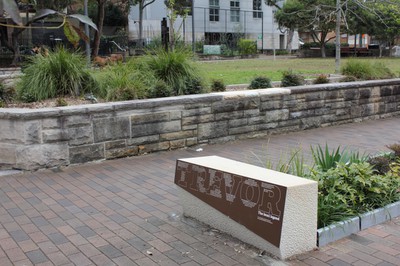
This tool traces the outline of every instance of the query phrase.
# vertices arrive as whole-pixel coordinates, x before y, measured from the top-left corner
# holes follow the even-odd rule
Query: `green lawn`
[[[249,84],[253,78],[261,75],[269,78],[273,81],[279,81],[282,76],[282,72],[286,70],[292,70],[296,73],[302,74],[307,78],[314,77],[320,74],[333,74],[335,71],[335,58],[303,58],[287,59],[276,57],[276,60],[270,59],[254,59],[232,60],[208,61],[199,61],[198,64],[200,68],[204,73],[208,80],[217,79],[222,79],[225,84]],[[358,60],[368,60],[381,62],[387,66],[398,76],[400,73],[400,58],[385,58],[381,59],[367,58],[355,59]],[[342,58],[341,63],[342,67],[346,62],[348,58]]]

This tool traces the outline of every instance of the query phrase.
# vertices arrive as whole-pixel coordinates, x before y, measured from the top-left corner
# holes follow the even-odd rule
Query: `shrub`
[[[216,92],[221,92],[226,91],[226,87],[223,80],[212,80],[211,87],[211,91]]]
[[[367,211],[376,208],[384,206],[400,199],[400,193],[397,191],[400,185],[400,179],[391,173],[384,176],[376,175],[371,165],[365,162],[359,163],[347,164],[340,162],[334,167],[325,172],[315,168],[311,173],[310,178],[318,182],[318,188],[319,192],[318,197],[319,206],[318,217],[318,227],[322,227],[334,222],[342,220],[343,218]]]
[[[172,91],[170,87],[162,80],[158,80],[151,89],[147,91],[147,97],[151,98],[168,97],[172,95]]]
[[[329,79],[327,75],[322,74],[318,76],[313,82],[313,84],[324,84],[329,83]]]
[[[246,39],[239,39],[238,44],[239,51],[240,55],[247,55],[256,54],[257,52],[257,45],[255,41],[254,40]]]
[[[354,77],[359,80],[383,79],[388,78],[392,78],[395,76],[390,69],[380,62],[372,64],[370,61],[353,60],[349,60],[346,64],[342,69],[342,74],[348,76]]]
[[[173,51],[167,51],[160,49],[154,51],[154,54],[147,53],[143,58],[142,68],[146,68],[146,71],[151,71],[156,79],[162,80],[173,90],[173,94],[178,95],[186,94],[189,92],[195,92],[197,93],[201,90],[197,87],[201,85],[201,78],[200,73],[193,60],[193,54],[190,50],[181,48],[181,49],[178,48]],[[185,88],[189,85],[192,88]]]
[[[368,61],[364,61],[348,60],[346,64],[342,69],[342,74],[348,76],[354,77],[357,79],[362,80],[371,79],[373,75],[373,71],[372,66]]]
[[[393,151],[395,156],[398,157],[400,157],[400,144],[396,143],[396,144],[387,145],[386,147]]]
[[[203,92],[204,88],[203,81],[199,78],[192,78],[194,79],[190,79],[186,80],[186,85],[184,90],[184,94],[186,95],[195,94],[199,94]]]
[[[286,50],[276,50],[276,53],[274,54],[279,55],[289,55],[289,52]]]
[[[379,174],[386,174],[390,169],[390,165],[393,160],[392,156],[380,155],[378,156],[376,156],[369,158],[367,162],[371,164],[374,170]]]
[[[254,78],[251,82],[248,88],[251,89],[269,88],[273,87],[272,86],[271,81],[269,78],[261,76]]]
[[[304,85],[305,82],[304,77],[303,77],[300,75],[295,73],[291,70],[289,70],[283,72],[283,76],[281,80],[281,86],[284,87],[297,86]]]
[[[28,100],[42,100],[50,98],[61,97],[66,95],[79,96],[81,93],[90,92],[96,93],[97,86],[95,86],[95,82],[86,68],[86,63],[83,57],[79,54],[70,52],[62,47],[58,47],[54,52],[50,51],[47,56],[39,55],[30,57],[28,64],[24,70],[24,74],[17,86],[18,90],[18,94],[21,100],[27,99],[26,95],[29,95]]]
[[[7,87],[0,83],[0,101],[2,101],[6,103],[11,101],[15,98],[16,94],[15,88],[11,87]],[[1,79],[0,81],[1,83]]]
[[[146,90],[150,87],[151,82],[156,82],[152,76],[151,72],[142,72],[137,70],[135,64],[128,62],[126,65],[120,64],[113,66],[111,66],[104,70],[97,78],[100,84],[101,90],[101,97],[105,98],[110,101],[121,101],[137,99],[144,98],[146,94]]]

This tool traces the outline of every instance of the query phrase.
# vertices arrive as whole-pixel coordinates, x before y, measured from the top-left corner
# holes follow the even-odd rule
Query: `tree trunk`
[[[143,1],[140,1],[139,4],[139,34],[138,38],[139,40],[138,47],[141,48],[143,47],[143,41],[142,43],[143,34],[143,13],[144,9],[143,5]]]
[[[320,50],[321,48],[321,56],[322,58],[326,58],[326,54],[325,45],[324,43],[322,44]]]
[[[105,10],[106,0],[97,0],[98,2],[98,12],[97,25],[98,31],[95,32],[93,50],[93,57],[97,56],[99,51],[100,41],[102,33],[103,28],[103,24],[105,15]]]
[[[287,37],[287,39],[288,37],[287,42],[286,50],[290,55],[292,51],[292,45],[294,33],[294,30],[290,29],[289,29]]]

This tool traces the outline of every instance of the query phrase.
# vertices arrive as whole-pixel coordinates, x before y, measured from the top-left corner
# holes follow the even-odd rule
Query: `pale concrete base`
[[[275,246],[248,229],[244,226],[236,222],[183,189],[177,186],[177,188],[183,207],[183,211],[184,215],[198,220],[232,236],[237,238],[242,241],[256,247],[282,259],[286,259],[295,255],[303,253],[312,250],[316,247],[317,209],[316,204],[305,212],[301,206],[297,207],[301,199],[293,197],[290,199],[293,195],[292,191],[288,188],[287,195],[284,219],[282,229],[281,244],[279,248]],[[306,194],[311,195],[315,195],[315,203],[317,195],[317,187]]]

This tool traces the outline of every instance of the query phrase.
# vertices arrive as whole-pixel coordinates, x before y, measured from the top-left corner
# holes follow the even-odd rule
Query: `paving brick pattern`
[[[249,246],[193,220],[182,217],[182,210],[173,182],[176,159],[196,156],[217,155],[258,165],[265,166],[268,157],[274,164],[293,148],[301,148],[308,154],[310,145],[328,143],[330,147],[344,146],[364,152],[386,151],[385,145],[399,142],[400,118],[388,119],[317,129],[260,139],[246,140],[231,143],[198,147],[191,149],[173,151],[57,169],[12,175],[0,176],[0,265],[201,265],[400,265],[400,218],[371,228],[347,238],[343,239],[317,250],[303,254],[284,262],[272,258]]]

